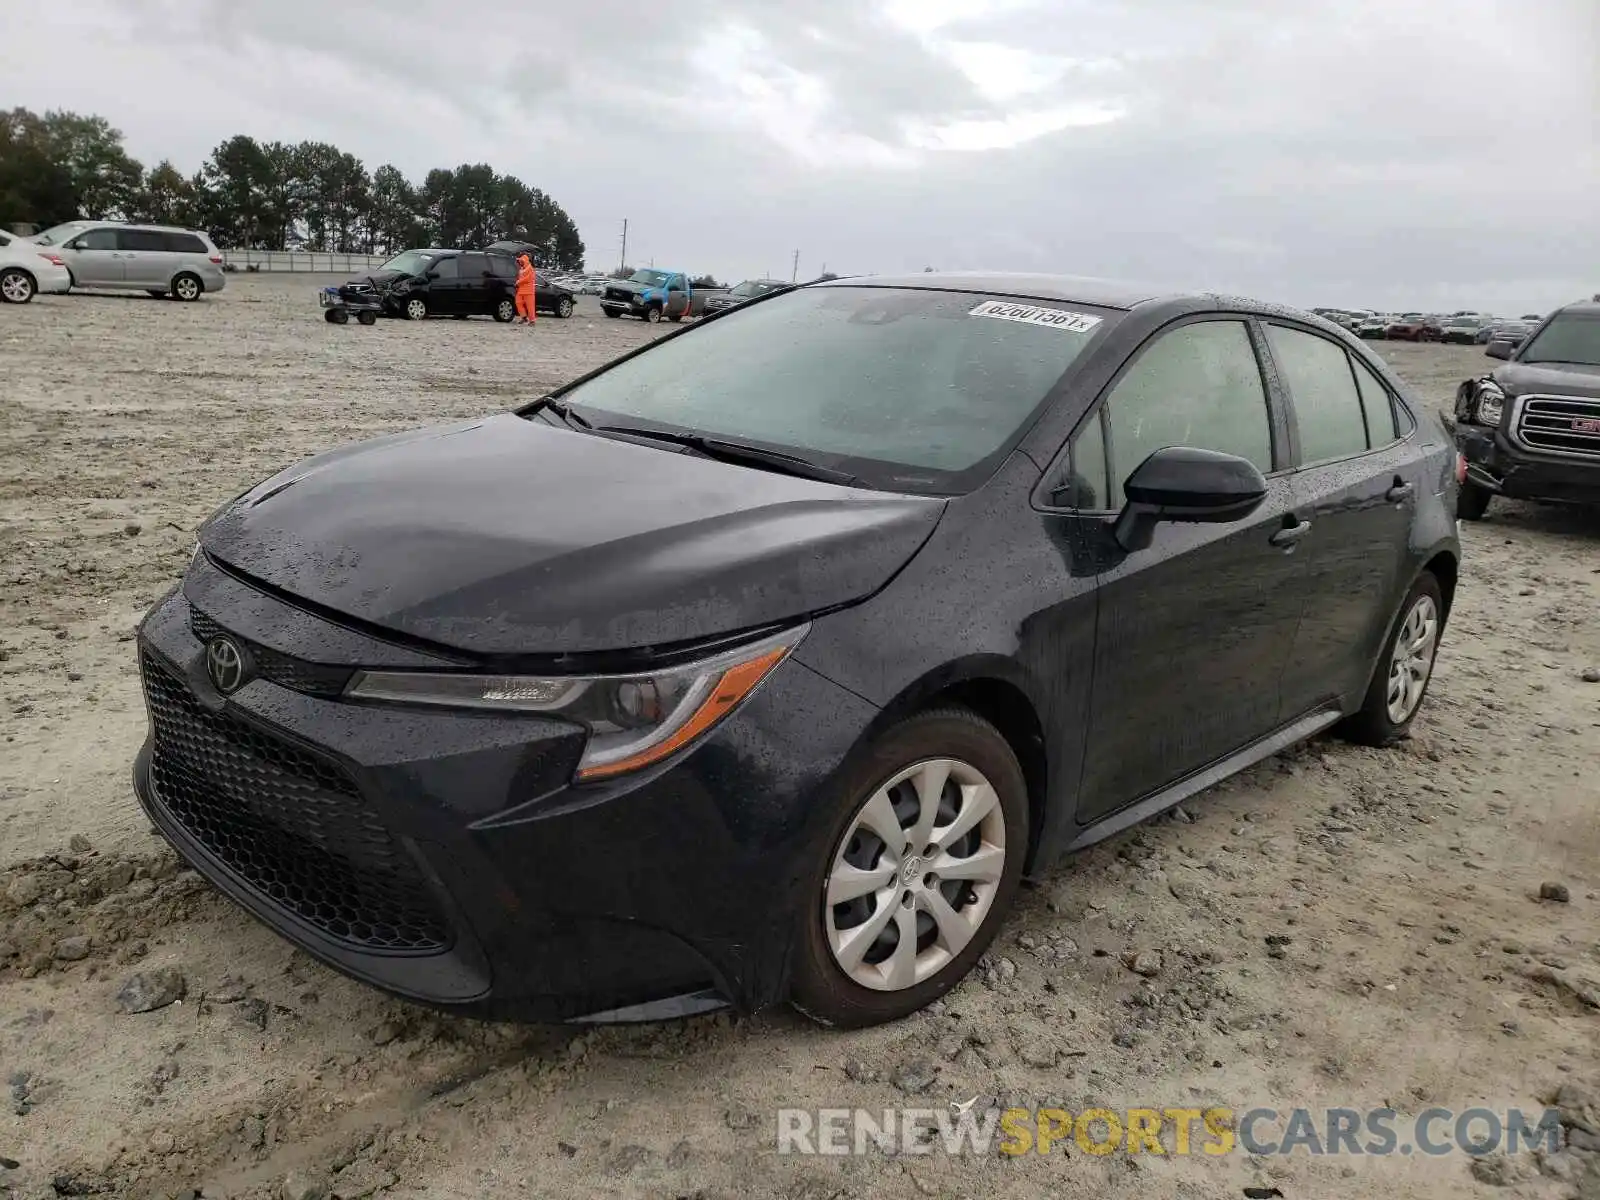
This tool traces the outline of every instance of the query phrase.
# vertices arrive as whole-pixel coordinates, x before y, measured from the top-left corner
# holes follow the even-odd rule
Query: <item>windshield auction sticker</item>
[[[969,316],[987,317],[1045,326],[1072,332],[1085,333],[1092,331],[1101,322],[1101,318],[1088,314],[1011,302],[995,301],[986,301],[969,310]]]

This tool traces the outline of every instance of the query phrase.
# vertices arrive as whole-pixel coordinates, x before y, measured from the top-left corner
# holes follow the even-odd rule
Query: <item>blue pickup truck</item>
[[[685,317],[697,315],[689,276],[682,272],[648,268],[638,270],[626,280],[612,280],[607,283],[600,298],[601,306],[608,318],[619,318],[625,315],[638,317],[651,323],[658,323],[664,318],[676,323]]]

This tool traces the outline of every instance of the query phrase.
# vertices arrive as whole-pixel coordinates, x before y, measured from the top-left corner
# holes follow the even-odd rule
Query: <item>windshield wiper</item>
[[[594,428],[591,422],[573,410],[570,405],[552,396],[544,396],[524,411],[525,415],[531,415],[540,411],[548,411],[555,414],[561,421],[570,427],[589,430]]]
[[[594,432],[663,442],[684,447],[716,460],[743,465],[755,466],[798,477],[840,484],[855,484],[858,478],[847,472],[819,464],[795,455],[742,443],[696,434],[617,425],[594,426]]]

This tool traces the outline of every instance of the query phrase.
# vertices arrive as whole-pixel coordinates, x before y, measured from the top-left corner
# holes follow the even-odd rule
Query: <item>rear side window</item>
[[[1396,404],[1389,392],[1368,367],[1352,355],[1350,359],[1357,382],[1371,444],[1375,446],[1383,446],[1401,436],[1402,432],[1396,410]]]
[[[1186,446],[1234,454],[1251,462],[1265,473],[1273,467],[1269,410],[1261,371],[1244,321],[1218,320],[1190,323],[1162,335],[1148,345],[1113,388],[1104,407],[1110,453],[1111,474],[1106,507],[1119,508],[1124,500],[1122,481],[1152,453],[1165,447]]]
[[[1299,430],[1302,462],[1315,463],[1366,451],[1368,444],[1363,406],[1345,349],[1317,335],[1276,325],[1267,325],[1268,342],[1291,397]]]
[[[116,231],[116,248],[126,252],[157,253],[166,252],[167,247],[165,237],[162,233],[154,231],[124,229]]]
[[[507,279],[515,279],[517,272],[516,264],[507,256],[499,254],[492,254],[487,256],[491,273],[498,278]]]
[[[168,233],[162,234],[165,243],[165,247],[169,252],[193,254],[209,254],[210,250],[198,235],[187,233]]]
[[[458,267],[461,277],[469,279],[478,279],[489,273],[488,256],[480,254],[467,254],[460,257],[458,261]]]

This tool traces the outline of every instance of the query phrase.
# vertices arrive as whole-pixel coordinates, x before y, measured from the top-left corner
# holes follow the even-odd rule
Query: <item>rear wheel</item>
[[[198,300],[203,292],[203,283],[197,275],[185,272],[174,277],[172,284],[172,295],[180,301],[191,302]]]
[[[1412,586],[1397,615],[1360,710],[1345,721],[1340,730],[1353,741],[1372,746],[1385,746],[1405,738],[1429,687],[1443,621],[1443,597],[1435,576],[1425,571]]]
[[[364,326],[372,326],[376,324],[377,318],[375,313],[369,310],[363,310],[356,315],[359,323]]]
[[[842,774],[831,836],[817,847],[802,900],[792,968],[792,999],[798,1009],[821,1023],[858,1028],[906,1016],[951,989],[970,969],[994,937],[1017,891],[1028,840],[1028,801],[1022,771],[1008,743],[993,726],[967,710],[951,708],[915,715],[885,733]]]
[[[32,276],[27,271],[13,267],[0,271],[0,301],[11,304],[24,304],[31,301],[36,291],[36,285]]]
[[[1485,515],[1493,497],[1493,493],[1469,480],[1461,484],[1457,502],[1457,515],[1461,520],[1478,521]]]
[[[331,308],[325,311],[325,320],[330,323],[338,325],[342,325],[348,323],[349,315],[347,310],[340,308]]]
[[[428,315],[428,306],[426,300],[419,296],[412,296],[405,301],[403,310],[407,319],[417,321],[425,319]]]

